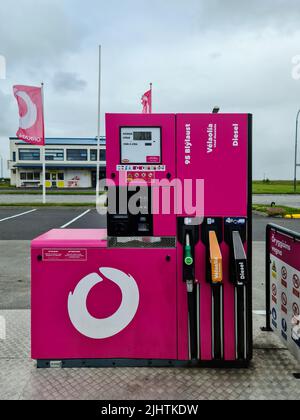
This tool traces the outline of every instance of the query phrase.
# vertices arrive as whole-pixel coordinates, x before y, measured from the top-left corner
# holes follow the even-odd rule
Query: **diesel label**
[[[239,124],[233,124],[233,136],[232,143],[233,147],[238,147],[239,145]]]

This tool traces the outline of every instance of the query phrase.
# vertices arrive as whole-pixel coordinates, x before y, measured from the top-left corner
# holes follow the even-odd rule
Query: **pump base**
[[[54,365],[55,367],[66,368],[100,368],[123,367],[146,367],[165,368],[169,367],[186,368],[188,367],[193,368],[221,368],[232,369],[249,368],[251,361],[249,360],[225,361],[222,360],[218,361],[200,361],[196,360],[192,361],[164,360],[131,359],[67,359],[62,361],[54,360],[37,360],[37,368],[42,369],[49,369]]]

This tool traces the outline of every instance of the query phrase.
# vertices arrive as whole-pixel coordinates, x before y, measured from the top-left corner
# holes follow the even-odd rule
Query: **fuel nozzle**
[[[187,270],[187,272],[190,276],[191,277],[186,279],[187,288],[187,292],[189,293],[193,293],[194,287],[194,270],[192,269],[194,264],[194,259],[193,259],[190,235],[191,234],[187,233],[185,238],[184,257],[184,264],[191,270]]]
[[[243,243],[239,231],[232,231],[232,239],[231,262],[230,266],[231,272],[231,279],[233,283],[237,286],[244,286],[248,281],[248,275],[247,258]]]
[[[248,265],[247,256],[244,244],[246,243],[247,239],[247,218],[226,218],[225,221],[225,239],[230,249],[230,262],[229,266],[230,272],[230,279],[232,283],[236,286],[245,286],[248,282]]]
[[[222,284],[223,280],[222,257],[220,247],[217,236],[215,231],[210,231],[209,234],[209,244],[210,269],[211,276],[210,280],[212,284],[216,285],[217,284]]]
[[[196,281],[195,264],[197,254],[196,253],[196,246],[199,241],[200,232],[199,225],[195,218],[178,218],[178,240],[182,247],[182,279],[185,284],[187,292],[188,328],[188,338],[189,358],[196,361],[199,356],[199,324],[198,320],[199,312],[198,299],[200,291],[200,288]]]
[[[205,218],[201,230],[202,241],[206,248],[206,281],[211,285],[211,298],[212,318],[211,322],[212,338],[212,356],[214,360],[222,360],[224,356],[224,333],[223,328],[224,322],[223,299],[223,260],[220,245],[223,241],[223,219],[215,217]]]
[[[192,254],[191,244],[190,243],[190,236],[188,232],[186,235],[186,243],[184,253],[184,263],[188,266],[189,266],[193,265],[194,261]]]
[[[249,299],[247,288],[248,278],[248,264],[245,244],[247,240],[247,218],[230,218],[225,219],[225,238],[230,250],[229,275],[230,280],[234,287],[235,291],[235,323],[236,335],[235,339],[236,347],[236,359],[244,360],[247,356],[248,348],[248,342],[247,338],[249,331],[249,325],[247,317],[247,302]]]

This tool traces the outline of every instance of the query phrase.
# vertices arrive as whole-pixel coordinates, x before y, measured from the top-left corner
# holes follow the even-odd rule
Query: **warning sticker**
[[[87,261],[87,249],[43,249],[43,261],[53,261],[51,262],[60,261],[83,261],[81,262]]]

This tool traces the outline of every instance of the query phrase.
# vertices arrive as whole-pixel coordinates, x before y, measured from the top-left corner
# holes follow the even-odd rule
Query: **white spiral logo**
[[[130,276],[119,270],[111,268],[101,268],[100,273],[117,285],[118,285],[122,293],[122,301],[118,310],[110,317],[103,319],[99,319],[92,316],[87,309],[87,298],[89,293],[93,287],[103,281],[102,277],[96,273],[92,273],[83,278],[76,287],[73,293],[71,291],[68,298],[68,310],[70,319],[74,327],[84,336],[94,339],[103,339],[111,337],[117,334],[123,330],[128,326],[135,316],[139,305],[139,290],[136,281]]]
[[[22,91],[17,91],[15,95],[21,98],[22,98],[25,103],[27,107],[27,113],[22,117],[20,117],[20,122],[19,124],[21,129],[27,130],[34,126],[37,120],[37,107],[32,101],[30,97],[26,92]]]

